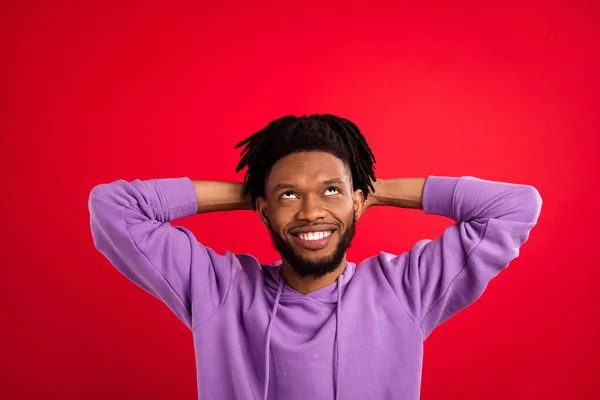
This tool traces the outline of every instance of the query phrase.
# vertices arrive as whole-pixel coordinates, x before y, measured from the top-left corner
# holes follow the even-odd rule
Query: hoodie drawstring
[[[265,354],[265,373],[264,394],[263,399],[267,400],[268,392],[269,377],[270,363],[270,340],[272,327],[274,322],[279,302],[283,287],[284,281],[281,277],[279,284],[277,294],[275,299],[271,317],[268,325],[266,337]]]
[[[337,280],[337,297],[336,316],[335,351],[336,355],[335,362],[335,399],[339,400],[340,365],[340,347],[341,347],[339,334],[341,323],[341,290],[344,276],[342,273]],[[267,329],[265,349],[265,379],[263,400],[267,400],[268,394],[268,389],[270,374],[270,349],[271,333],[272,329],[284,284],[284,280],[280,278],[277,294],[275,299],[271,316]]]
[[[336,316],[336,332],[335,336],[336,348],[336,353],[335,366],[336,370],[335,393],[335,399],[338,400],[339,398],[339,392],[340,370],[340,339],[339,335],[341,322],[341,289],[343,281],[344,276],[345,275],[341,274],[338,279],[337,290],[338,299],[337,303]]]

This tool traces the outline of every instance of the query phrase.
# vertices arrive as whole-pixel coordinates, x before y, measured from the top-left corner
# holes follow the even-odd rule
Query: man
[[[419,399],[424,341],[434,328],[475,301],[482,293],[490,280],[515,259],[540,215],[542,199],[533,186],[490,181],[469,176],[457,177],[430,176],[426,178],[375,179],[374,156],[354,122],[328,114],[299,117],[287,116],[274,121],[236,146],[245,146],[237,172],[247,166],[244,183],[191,180],[187,177],[127,182],[122,180],[94,187],[89,198],[92,232],[95,245],[121,273],[165,303],[193,333],[197,364],[199,399]],[[345,260],[357,220],[369,207],[384,205],[421,209],[427,214],[442,215],[456,220],[438,239],[418,241],[408,252],[398,255],[382,252],[357,264]],[[197,241],[187,228],[172,226],[170,221],[203,212],[250,209],[257,210],[283,259],[266,266],[250,255],[227,252],[221,256]]]

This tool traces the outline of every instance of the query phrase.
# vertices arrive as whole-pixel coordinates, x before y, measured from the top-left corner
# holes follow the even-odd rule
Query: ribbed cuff
[[[433,214],[440,215],[455,219],[453,210],[454,208],[453,200],[455,189],[461,177],[434,176],[432,175],[426,179],[423,192],[423,197],[422,201],[423,207],[423,211],[427,214]]]
[[[159,186],[168,209],[168,218],[170,221],[194,215],[197,214],[198,200],[195,188],[190,178],[186,177],[179,178],[175,178],[155,179],[156,184]]]

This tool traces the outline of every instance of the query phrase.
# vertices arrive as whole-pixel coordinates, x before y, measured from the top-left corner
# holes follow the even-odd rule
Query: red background
[[[244,175],[233,172],[240,156],[234,144],[284,114],[334,113],[352,119],[365,134],[377,158],[377,174],[380,178],[466,175],[536,186],[545,201],[539,221],[517,259],[489,285],[481,299],[436,329],[425,343],[422,399],[596,399],[600,397],[598,191],[599,9],[598,2],[496,3],[410,6],[394,2],[317,2],[296,7],[254,2],[212,2],[204,4],[152,6],[145,2],[123,6],[74,2],[50,6],[23,1],[3,4],[0,19],[2,58],[0,126],[3,213],[0,354],[0,398],[21,399],[193,399],[197,395],[192,335],[165,306],[122,276],[92,245],[87,200],[92,186],[122,178],[127,180],[186,176],[196,179],[240,181]],[[414,210],[380,208],[371,210],[361,219],[349,259],[358,262],[380,251],[404,252],[419,239],[436,237],[453,221]],[[257,215],[247,211],[200,215],[177,222],[192,229],[200,241],[218,251],[248,252],[267,263],[279,257]]]

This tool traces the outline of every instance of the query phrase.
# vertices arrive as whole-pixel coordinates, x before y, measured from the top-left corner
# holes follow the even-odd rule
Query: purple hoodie
[[[171,221],[197,214],[197,196],[191,180],[187,177],[128,182],[123,180],[96,186],[89,197],[92,236],[96,248],[120,271],[132,281],[166,304],[192,332],[196,358],[198,396],[204,400],[239,399],[317,400],[322,399],[419,399],[424,341],[434,328],[477,300],[491,280],[519,255],[519,248],[527,239],[540,214],[542,202],[539,192],[532,186],[491,181],[469,176],[457,177],[429,176],[424,185],[423,208],[425,213],[445,216],[456,221],[434,240],[420,240],[407,252],[397,255],[382,252],[357,264],[348,262],[336,283],[305,295],[288,286],[281,276],[281,260],[267,266],[248,254],[218,253],[199,242],[187,228],[170,225]]]

